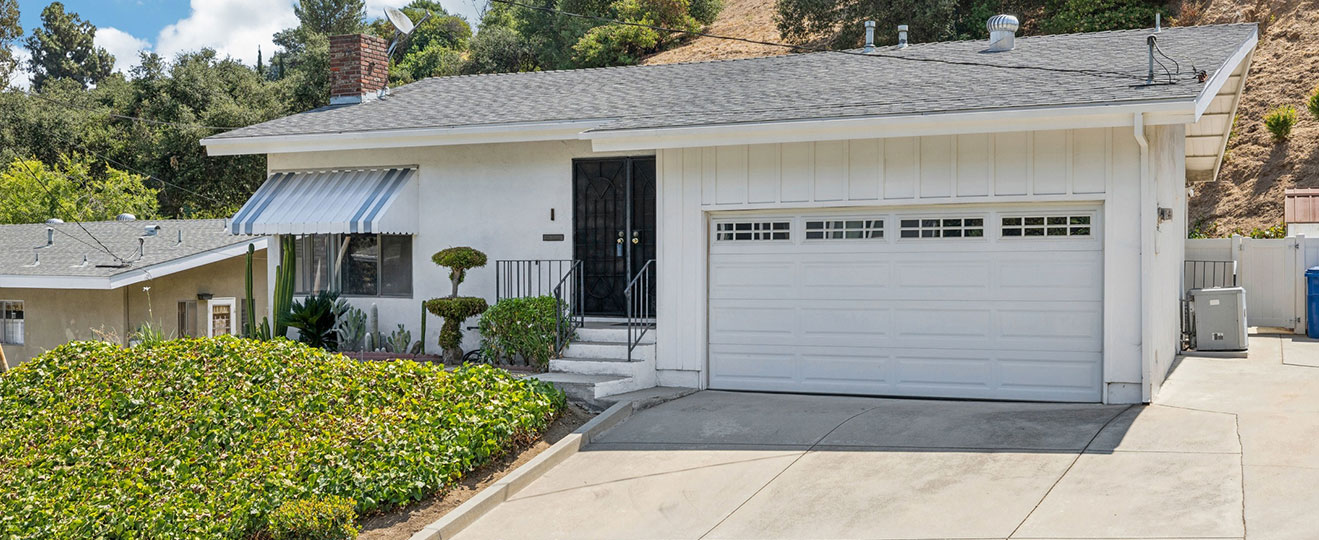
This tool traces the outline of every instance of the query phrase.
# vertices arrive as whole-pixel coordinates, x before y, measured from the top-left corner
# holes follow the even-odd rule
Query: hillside
[[[1319,82],[1319,0],[1185,0],[1173,22],[1182,25],[1261,21],[1262,34],[1239,110],[1236,134],[1229,145],[1228,156],[1216,182],[1197,184],[1190,205],[1190,222],[1207,227],[1214,223],[1217,234],[1226,235],[1237,229],[1247,231],[1279,224],[1283,218],[1283,190],[1292,187],[1319,187],[1319,123],[1303,109],[1305,97]],[[774,24],[775,0],[725,0],[725,8],[706,32],[765,41],[782,41]],[[647,59],[642,63],[655,64],[762,56],[788,53],[788,49],[719,39],[699,37]],[[1289,142],[1274,145],[1261,119],[1268,110],[1287,102],[1297,107],[1300,119]]]
[[[1236,133],[1229,145],[1227,157],[1216,182],[1197,185],[1190,203],[1190,219],[1207,227],[1215,223],[1217,235],[1226,235],[1238,229],[1245,231],[1277,225],[1283,218],[1283,191],[1292,187],[1319,187],[1319,122],[1304,109],[1305,98],[1319,83],[1319,0],[1212,0],[1198,22],[1202,24],[1243,21],[1272,21],[1261,24],[1262,33],[1238,111]],[[1263,125],[1263,117],[1270,109],[1283,104],[1292,104],[1299,110],[1299,121],[1289,142],[1276,145]]]

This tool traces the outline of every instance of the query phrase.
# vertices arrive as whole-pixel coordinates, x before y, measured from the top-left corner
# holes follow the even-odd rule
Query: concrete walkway
[[[639,413],[522,490],[461,533],[459,539],[624,538],[648,539],[839,538],[1244,538],[1319,538],[1319,534],[1319,405],[1319,344],[1274,336],[1254,336],[1249,359],[1185,358],[1176,368],[1155,405],[1143,407],[887,399],[704,391]]]

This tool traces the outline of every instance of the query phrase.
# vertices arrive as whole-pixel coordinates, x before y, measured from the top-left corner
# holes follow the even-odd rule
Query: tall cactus
[[[255,249],[253,244],[249,244],[246,256],[245,291],[246,297],[244,301],[246,304],[246,320],[244,326],[244,337],[251,338],[257,334],[257,329],[255,307],[256,306],[253,287],[253,266]]]
[[[277,266],[272,318],[274,323],[272,338],[286,337],[287,332],[286,315],[291,311],[296,267],[295,253],[296,247],[296,239],[290,235],[282,235],[280,239],[280,246],[281,264]]]

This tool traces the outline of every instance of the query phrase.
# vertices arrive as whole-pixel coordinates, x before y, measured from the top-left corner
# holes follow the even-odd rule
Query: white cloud
[[[151,49],[151,43],[113,27],[97,28],[94,42],[97,47],[104,48],[115,57],[115,70],[126,73],[134,66],[139,63],[139,51]]]
[[[26,90],[30,88],[30,79],[31,75],[28,69],[27,65],[31,55],[27,49],[19,46],[13,46],[11,50],[18,64],[16,70],[12,73],[10,83],[11,86]]]
[[[293,11],[292,0],[191,0],[192,11],[189,16],[162,29],[157,39],[155,51],[168,59],[181,52],[190,52],[205,48],[215,49],[221,57],[230,56],[248,64],[255,64],[258,46],[267,56],[276,49],[271,38],[277,31],[298,25],[298,21]]]

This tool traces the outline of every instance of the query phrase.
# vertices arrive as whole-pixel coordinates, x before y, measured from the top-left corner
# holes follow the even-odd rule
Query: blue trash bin
[[[1305,274],[1307,288],[1306,297],[1307,337],[1319,339],[1319,266],[1309,268]]]

